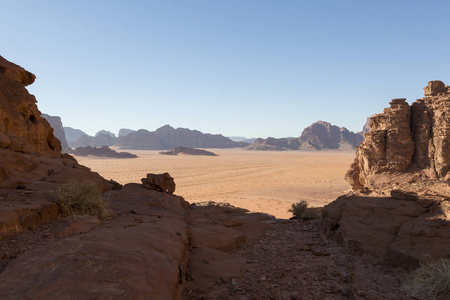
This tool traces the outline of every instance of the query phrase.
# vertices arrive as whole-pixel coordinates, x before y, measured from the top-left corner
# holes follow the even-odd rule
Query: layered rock
[[[339,127],[323,121],[319,121],[304,129],[304,130],[299,138],[281,138],[279,139],[271,137],[264,139],[259,138],[251,145],[245,148],[249,150],[321,150],[328,149],[351,150],[360,144],[362,140],[362,136],[352,132],[343,127]]]
[[[54,129],[54,134],[57,139],[61,142],[61,146],[64,152],[66,152],[67,148],[69,147],[67,142],[66,140],[65,133],[61,119],[59,116],[52,116],[45,114],[40,115],[47,120],[52,128]]]
[[[425,89],[425,97],[414,102],[411,106],[403,99],[393,99],[383,113],[370,116],[370,131],[364,135],[364,140],[357,150],[355,160],[345,178],[355,190],[327,205],[323,211],[322,232],[339,239],[349,250],[361,253],[369,253],[390,264],[410,268],[416,267],[423,262],[450,257],[450,188],[449,181],[450,147],[450,121],[448,117],[450,106],[450,88],[439,81],[431,81]]]
[[[38,153],[53,157],[61,157],[61,144],[53,134],[53,130],[45,119],[41,117],[41,113],[36,106],[36,100],[34,96],[28,93],[25,86],[34,83],[35,76],[21,67],[10,62],[0,56],[0,148],[21,152],[30,153]]]
[[[376,185],[378,174],[390,174],[407,171],[428,177],[446,181],[450,180],[450,120],[447,116],[450,112],[450,88],[439,81],[431,81],[425,89],[425,97],[414,102],[411,106],[403,99],[393,99],[390,103],[390,107],[385,109],[383,113],[370,117],[370,131],[366,133],[362,144],[358,147],[355,161],[346,175],[346,179],[354,189]]]

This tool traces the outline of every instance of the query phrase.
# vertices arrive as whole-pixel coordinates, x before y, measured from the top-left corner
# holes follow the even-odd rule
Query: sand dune
[[[176,182],[176,194],[181,195],[189,202],[211,201],[225,202],[254,211],[269,213],[279,218],[287,218],[292,215],[286,211],[292,204],[301,200],[306,200],[313,206],[322,206],[332,201],[350,187],[343,178],[355,155],[353,151],[318,151],[314,152],[298,151],[272,152],[248,151],[240,149],[207,149],[219,155],[215,157],[182,155],[174,156],[159,155],[157,151],[129,151],[139,156],[134,159],[117,159],[86,157],[75,157],[79,162],[97,172],[107,179],[113,179],[121,183],[137,182],[148,173],[160,173],[169,172]]]

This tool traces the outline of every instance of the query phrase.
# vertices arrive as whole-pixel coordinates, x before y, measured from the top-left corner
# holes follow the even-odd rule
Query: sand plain
[[[277,152],[251,151],[240,149],[206,149],[219,155],[217,156],[199,156],[183,155],[171,156],[158,154],[159,151],[141,150],[125,150],[115,149],[119,151],[126,151],[136,154],[139,158],[129,159],[86,157],[75,156],[79,163],[90,168],[107,179],[113,179],[122,184],[133,182],[140,183],[140,179],[148,173],[162,173],[167,172],[175,179],[176,187],[175,194],[183,196],[190,203],[205,201],[225,202],[257,212],[269,213],[279,218],[288,218],[293,215],[287,211],[293,203],[303,200],[307,200],[311,206],[322,206],[332,201],[350,187],[344,180],[344,175],[356,155],[354,151],[287,151]]]

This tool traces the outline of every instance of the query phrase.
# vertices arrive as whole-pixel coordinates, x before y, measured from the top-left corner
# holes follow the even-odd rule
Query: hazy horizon
[[[122,128],[155,130],[165,124],[223,136],[268,137],[299,136],[304,128],[320,119],[358,133],[369,115],[382,112],[392,98],[406,98],[409,103],[423,96],[423,87],[431,80],[440,80],[449,85],[450,19],[447,15],[450,3],[443,1],[378,1],[374,2],[350,1],[213,1],[38,1],[4,1],[0,6],[4,13],[2,18],[0,55],[36,74],[37,80],[27,89],[37,97],[40,112],[62,118],[64,126],[80,129],[91,136],[103,129],[117,133]]]

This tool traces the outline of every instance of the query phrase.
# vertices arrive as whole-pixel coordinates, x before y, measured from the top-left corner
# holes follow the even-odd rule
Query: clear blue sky
[[[51,1],[0,0],[0,55],[36,74],[37,81],[27,89],[37,97],[40,112],[61,116],[64,124],[94,134],[103,128],[117,133],[120,128],[154,130],[166,124],[229,136],[264,137],[299,136],[305,127],[320,119],[356,131],[360,131],[368,115],[381,112],[392,98],[406,97],[410,103],[423,95],[423,88],[429,80],[439,79],[450,85],[450,1],[347,1],[217,0],[103,1],[99,0]]]

